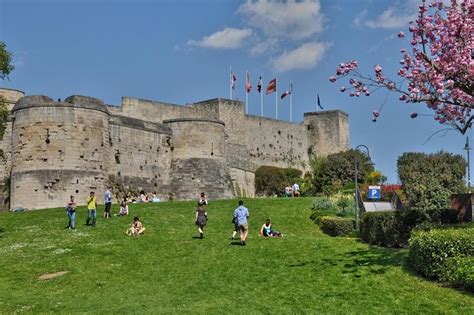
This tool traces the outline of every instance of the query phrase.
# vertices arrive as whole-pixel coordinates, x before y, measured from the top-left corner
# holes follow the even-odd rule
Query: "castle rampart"
[[[16,105],[12,109],[12,123],[1,145],[9,159],[5,160],[5,169],[11,169],[11,173],[5,171],[4,178],[10,174],[11,189],[10,208],[22,207],[33,209],[62,206],[69,195],[76,195],[78,203],[83,204],[90,189],[102,192],[111,180],[118,181],[126,187],[136,190],[157,191],[159,198],[194,199],[203,190],[213,199],[255,195],[254,174],[258,166],[267,165],[298,168],[303,171],[309,170],[309,160],[313,154],[324,155],[349,148],[348,115],[338,110],[305,114],[303,123],[292,123],[245,114],[243,102],[217,98],[184,106],[127,97],[123,97],[121,106],[106,105],[99,99],[76,95],[57,102],[45,96],[28,96],[15,100]],[[14,93],[11,98],[22,96]]]

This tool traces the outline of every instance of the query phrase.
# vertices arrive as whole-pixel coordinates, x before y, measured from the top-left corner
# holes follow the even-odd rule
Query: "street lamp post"
[[[355,206],[356,214],[355,212],[356,220],[356,228],[357,232],[359,230],[360,220],[359,198],[358,181],[358,161],[356,156],[355,159]],[[368,147],[365,145],[357,145],[354,150],[357,151],[360,147],[365,148],[366,152],[370,162],[370,155]]]
[[[468,188],[468,192],[471,193],[470,178],[470,154],[469,152],[471,149],[469,145],[469,138],[470,137],[466,136],[466,140],[465,147],[462,149],[466,150],[467,154],[467,170]]]

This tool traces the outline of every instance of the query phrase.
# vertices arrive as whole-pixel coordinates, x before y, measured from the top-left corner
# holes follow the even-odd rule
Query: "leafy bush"
[[[324,216],[320,218],[320,226],[322,231],[327,234],[331,236],[344,236],[353,235],[355,232],[355,224],[354,219],[328,216]]]
[[[334,189],[329,188],[336,185],[339,190],[350,182],[354,182],[355,174],[355,163],[356,159],[359,166],[358,171],[358,177],[359,183],[362,183],[369,172],[373,170],[373,166],[369,165],[370,160],[366,155],[359,151],[349,150],[328,155],[327,157],[319,157],[312,160],[311,164],[313,171],[313,175],[314,185],[317,192],[326,191],[324,192],[332,193]]]
[[[459,210],[455,209],[438,209],[434,210],[428,210],[427,213],[430,218],[431,222],[439,224],[457,224],[461,222],[461,220],[459,216]]]
[[[457,256],[446,259],[446,268],[444,268],[442,273],[440,276],[440,280],[452,283],[457,286],[463,287],[472,291],[474,291],[474,256]]]
[[[396,211],[384,211],[382,212],[373,212],[363,213],[360,225],[360,236],[363,241],[372,244],[390,247],[401,247],[407,244],[408,237],[406,229],[403,225],[403,221],[400,214]]]
[[[257,195],[281,195],[283,188],[287,186],[285,173],[283,169],[281,168],[270,166],[262,166],[257,169],[255,176],[255,187]]]
[[[464,181],[466,166],[466,162],[462,156],[443,152],[428,155],[423,153],[405,153],[398,158],[397,164],[398,172],[406,198],[408,208],[413,209],[437,209],[448,208],[451,194],[461,192],[465,190]]]
[[[455,257],[474,256],[474,228],[451,228],[447,229],[435,229],[428,231],[417,231],[413,232],[409,242],[409,258],[415,270],[425,276],[434,279],[453,279],[464,271],[453,272],[457,263],[452,261],[449,263],[451,267],[451,271],[447,271],[449,258]]]
[[[313,201],[312,211],[313,211],[309,218],[314,221],[315,221],[315,223],[319,225],[320,223],[320,218],[324,216],[330,216],[335,214],[335,210],[333,204],[330,199],[321,197],[316,197]]]
[[[257,169],[255,176],[255,187],[257,195],[282,195],[285,187],[291,185],[296,182],[301,182],[301,177],[302,173],[300,170],[292,168],[281,168],[270,166],[262,166]]]

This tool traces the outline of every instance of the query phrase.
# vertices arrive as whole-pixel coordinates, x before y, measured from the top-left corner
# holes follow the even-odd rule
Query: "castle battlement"
[[[245,105],[239,101],[217,98],[185,105],[180,105],[123,96],[120,106],[109,105],[97,98],[75,95],[56,101],[46,96],[25,96],[22,91],[0,89],[0,96],[7,98],[12,105],[12,117],[0,146],[4,153],[3,170],[0,174],[0,180],[10,179],[10,208],[21,207],[33,209],[63,206],[69,195],[75,195],[78,202],[83,204],[89,191],[96,190],[101,193],[112,179],[119,181],[126,187],[137,190],[156,191],[161,199],[172,198],[182,200],[195,199],[201,191],[205,191],[211,199],[230,198],[238,196],[255,197],[254,175],[257,168],[263,165],[298,168],[303,171],[309,171],[309,161],[313,155],[325,155],[349,148],[348,114],[338,110],[305,113],[303,123],[294,123],[245,114]]]

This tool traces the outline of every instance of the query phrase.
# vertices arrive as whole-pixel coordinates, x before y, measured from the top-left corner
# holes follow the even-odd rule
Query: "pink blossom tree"
[[[416,21],[410,22],[409,29],[411,34],[410,49],[401,49],[402,57],[400,61],[401,66],[397,74],[402,78],[398,83],[390,79],[383,73],[383,68],[379,65],[374,65],[374,76],[367,75],[360,72],[358,62],[354,60],[339,65],[336,71],[336,75],[329,78],[332,83],[342,79],[348,79],[349,87],[341,86],[340,92],[348,92],[350,97],[358,97],[362,94],[367,96],[379,89],[385,89],[399,94],[399,100],[409,103],[425,103],[434,113],[434,119],[441,124],[454,128],[463,134],[471,127],[474,116],[470,113],[474,108],[474,0],[451,0],[451,6],[445,6],[442,0],[434,1],[428,5],[422,0],[419,9]],[[405,34],[401,31],[397,37],[404,38]],[[417,113],[411,113],[412,118],[418,117]]]

